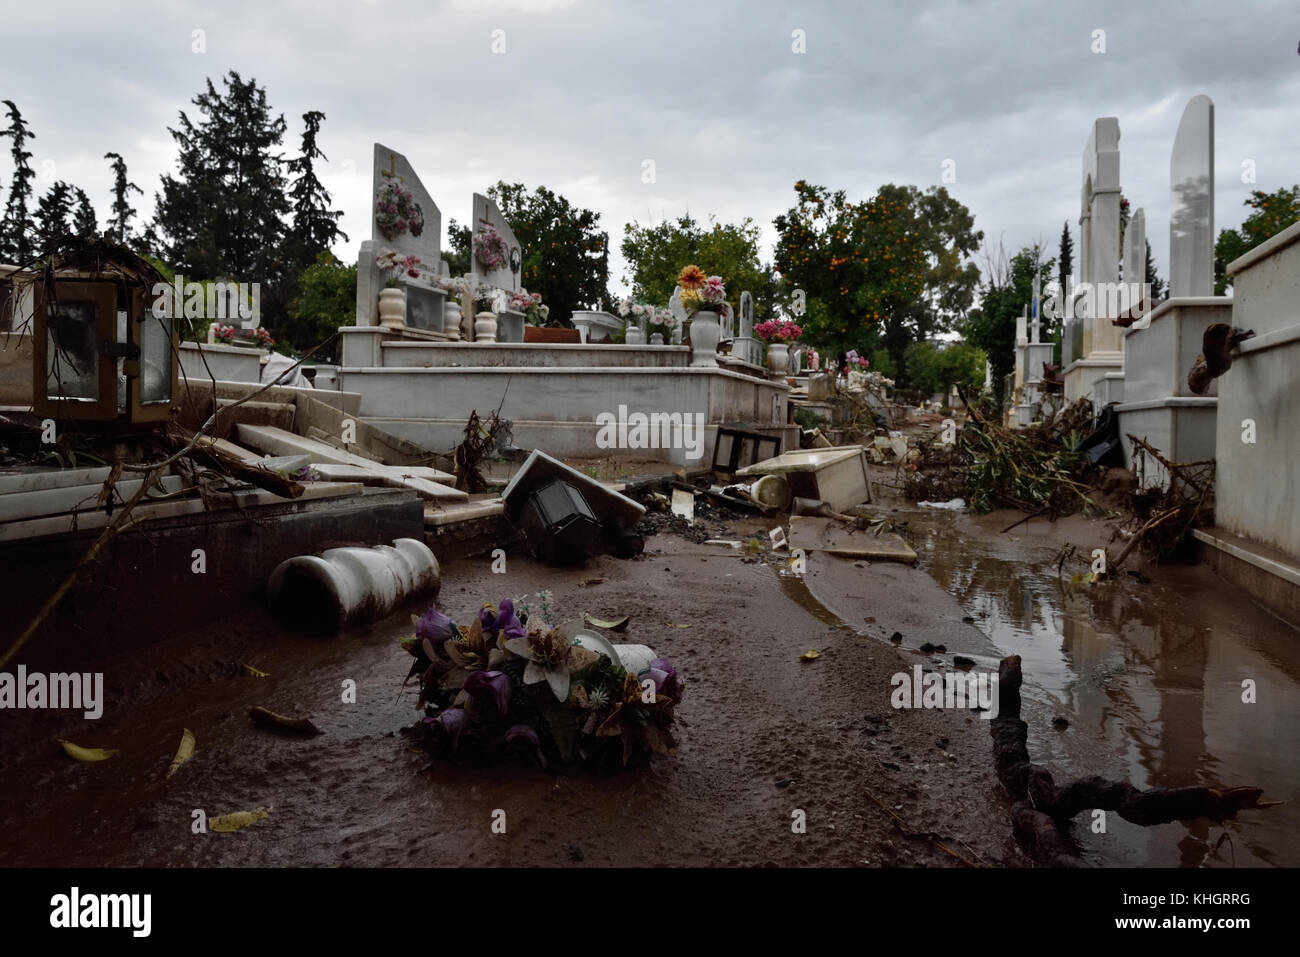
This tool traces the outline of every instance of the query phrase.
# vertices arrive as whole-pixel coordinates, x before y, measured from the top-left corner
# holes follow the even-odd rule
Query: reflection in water
[[[1130,780],[1135,786],[1254,785],[1264,788],[1266,798],[1291,802],[1267,811],[1249,811],[1226,825],[1228,840],[1216,848],[1226,828],[1203,820],[1142,829],[1108,814],[1108,835],[1094,835],[1076,818],[1074,832],[1092,863],[1191,866],[1296,866],[1300,857],[1300,634],[1262,611],[1203,567],[1160,569],[1157,581],[1140,585],[1128,578],[1100,586],[1069,586],[1069,571],[1058,581],[1054,547],[999,534],[996,520],[928,514],[913,519],[920,564],[965,607],[1003,654],[1021,654],[1026,677],[1025,695],[1039,717],[1031,720],[1030,752],[1062,780],[1090,773]],[[1255,682],[1258,703],[1243,703],[1243,680]],[[1051,730],[1050,717],[1064,715],[1071,724],[1064,733]]]

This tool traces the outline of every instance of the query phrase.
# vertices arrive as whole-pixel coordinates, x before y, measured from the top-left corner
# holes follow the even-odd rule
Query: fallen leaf
[[[269,677],[269,673],[267,673],[247,664],[243,664],[242,667],[249,676],[257,678],[265,678]]]
[[[630,621],[630,616],[623,616],[617,619],[607,620],[598,618],[591,616],[585,616],[586,623],[594,627],[614,631],[621,631],[625,630]]]
[[[216,832],[232,832],[257,822],[271,813],[270,809],[264,807],[249,811],[240,811],[208,819],[209,830]]]
[[[799,656],[802,661],[811,661],[820,657],[820,653],[813,649],[811,649]]]
[[[195,752],[195,737],[189,729],[184,729],[182,737],[174,758],[166,774],[166,778],[170,778],[180,767],[184,763],[190,759]]]
[[[58,739],[67,755],[79,761],[86,762],[96,762],[105,760],[119,753],[119,749],[86,748],[63,739]]]
[[[249,714],[253,721],[260,726],[290,731],[302,734],[318,735],[323,733],[308,719],[283,715],[259,706],[250,709]]]

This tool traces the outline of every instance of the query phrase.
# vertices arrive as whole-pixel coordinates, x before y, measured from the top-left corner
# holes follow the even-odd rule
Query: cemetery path
[[[414,719],[414,689],[400,690],[410,659],[395,642],[410,629],[407,611],[356,634],[325,640],[279,633],[260,620],[237,620],[104,667],[108,701],[100,721],[57,712],[15,713],[23,724],[0,768],[10,785],[0,797],[0,827],[10,838],[0,852],[7,865],[252,866],[276,865],[441,866],[468,865],[963,866],[957,857],[989,866],[1023,865],[992,771],[987,723],[967,712],[891,709],[890,677],[932,657],[892,647],[886,637],[897,627],[907,649],[927,640],[980,655],[991,649],[976,629],[960,621],[960,608],[922,570],[876,566],[865,571],[839,559],[815,562],[805,583],[779,577],[774,567],[727,549],[656,535],[639,561],[601,558],[575,573],[511,557],[507,575],[493,575],[487,560],[446,567],[441,603],[455,614],[490,600],[550,589],[561,615],[633,616],[622,641],[646,643],[676,663],[688,680],[676,755],[620,775],[548,774],[522,767],[472,769],[431,761],[398,732]],[[257,730],[245,715],[252,705],[310,717],[326,733],[304,741]],[[194,811],[214,815],[269,806],[271,816],[235,834],[191,834]],[[82,765],[68,760],[54,741],[58,737],[122,752],[110,761]],[[163,778],[184,727],[195,733],[198,753],[168,782]],[[357,704],[340,704],[342,681],[356,681]],[[845,606],[841,620],[819,600],[829,594]],[[496,809],[506,811],[506,834],[490,831]],[[242,663],[268,672],[268,678],[249,677]],[[806,818],[806,833],[794,833],[799,810]],[[815,662],[799,660],[812,647],[821,653]]]

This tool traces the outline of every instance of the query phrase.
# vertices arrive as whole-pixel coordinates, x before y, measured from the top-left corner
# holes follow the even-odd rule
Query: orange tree
[[[795,184],[797,204],[773,221],[778,234],[774,263],[788,290],[802,289],[806,295],[805,336],[813,345],[838,354],[853,348],[862,354],[883,346],[900,368],[907,345],[950,328],[970,306],[978,280],[978,268],[968,260],[982,238],[968,210],[939,186],[924,193],[912,186],[883,185],[873,197],[851,204],[843,190],[833,192],[802,180]]]

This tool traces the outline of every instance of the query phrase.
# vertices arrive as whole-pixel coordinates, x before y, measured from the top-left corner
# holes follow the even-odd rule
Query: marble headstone
[[[485,283],[512,292],[517,292],[522,288],[521,273],[523,251],[509,224],[495,203],[489,198],[477,193],[473,195],[473,214],[471,225],[476,233],[489,227],[494,228],[506,243],[506,262],[503,266],[489,271],[482,266],[472,252],[470,259],[472,280],[476,283]]]
[[[406,157],[383,144],[375,143],[370,203],[372,215],[371,236],[359,246],[355,324],[361,326],[377,324],[376,302],[387,278],[375,263],[376,257],[389,250],[405,255],[416,255],[428,270],[439,269],[440,257],[441,213]],[[412,194],[413,201],[419,208],[422,221],[417,223],[415,232],[408,228],[390,238],[380,234],[375,203],[388,184],[394,181]],[[424,328],[439,328],[441,323],[427,313],[440,307],[441,295],[430,287],[408,297],[408,324],[425,323]],[[404,287],[416,282],[403,278]],[[417,300],[412,310],[412,299]]]
[[[689,317],[685,308],[681,303],[680,299],[681,287],[675,287],[668,304],[671,313],[679,326],[684,324],[688,321]]]
[[[1214,175],[1214,105],[1208,96],[1198,95],[1188,102],[1180,121],[1171,155],[1170,297],[1212,296],[1214,286]]]
[[[751,292],[743,291],[740,296],[739,303],[739,337],[752,337],[753,331],[753,302]]]

